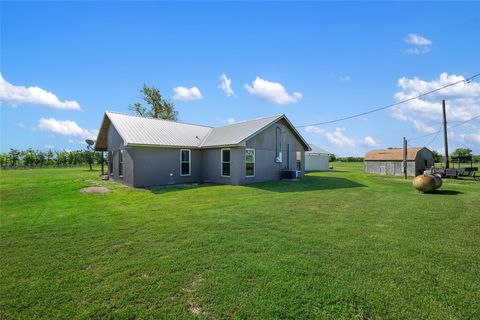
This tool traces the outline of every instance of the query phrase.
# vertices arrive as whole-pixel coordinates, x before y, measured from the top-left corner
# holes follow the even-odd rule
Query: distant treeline
[[[332,162],[363,162],[365,158],[361,157],[351,157],[353,156],[345,157],[338,157],[333,154],[330,154],[329,157],[329,161]]]
[[[102,160],[101,152],[97,152],[88,150],[84,150],[66,151],[68,150],[54,151],[51,150],[45,151],[30,149],[24,150],[10,149],[10,151],[6,153],[0,153],[0,165],[2,169],[13,168],[28,168],[51,167],[63,167],[89,165],[106,163],[105,159]]]

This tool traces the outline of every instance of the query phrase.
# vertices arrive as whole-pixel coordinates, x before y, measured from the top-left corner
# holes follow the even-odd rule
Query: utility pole
[[[404,179],[407,179],[407,140],[404,136],[403,138],[403,163],[402,163],[404,175]]]
[[[445,155],[445,168],[448,169],[449,167],[449,160],[448,145],[447,132],[447,128],[446,111],[445,100],[442,100],[443,118],[444,139]]]

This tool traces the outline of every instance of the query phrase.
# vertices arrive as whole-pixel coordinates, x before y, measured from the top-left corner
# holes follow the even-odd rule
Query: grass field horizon
[[[136,189],[109,181],[100,181],[98,169],[90,171],[86,168],[15,170],[0,171],[1,220],[0,225],[0,319],[178,318],[321,319],[477,319],[480,314],[480,182],[468,180],[444,180],[444,185],[436,194],[420,194],[411,187],[411,179],[363,174],[362,163],[335,163],[333,172],[312,172],[300,181],[279,181],[240,186],[202,184]],[[81,194],[78,189],[90,186],[106,186],[112,192],[105,195]]]

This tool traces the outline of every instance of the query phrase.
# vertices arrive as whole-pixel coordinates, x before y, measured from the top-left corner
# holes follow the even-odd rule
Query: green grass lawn
[[[242,186],[207,185],[137,189],[98,179],[99,171],[90,172],[86,168],[18,170],[0,172],[1,214],[0,237],[0,319],[155,318],[334,319],[478,319],[480,315],[480,182],[457,180],[445,181],[438,194],[419,194],[411,187],[411,180],[363,174],[361,164],[334,164],[335,172],[311,173],[299,182],[283,181]],[[77,189],[93,185],[107,186],[112,192],[106,195],[81,194]]]

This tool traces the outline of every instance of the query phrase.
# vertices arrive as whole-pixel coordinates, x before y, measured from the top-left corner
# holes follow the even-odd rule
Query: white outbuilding
[[[309,144],[311,151],[305,151],[305,171],[325,171],[329,170],[329,157],[330,153],[327,151],[319,147],[312,144]]]

